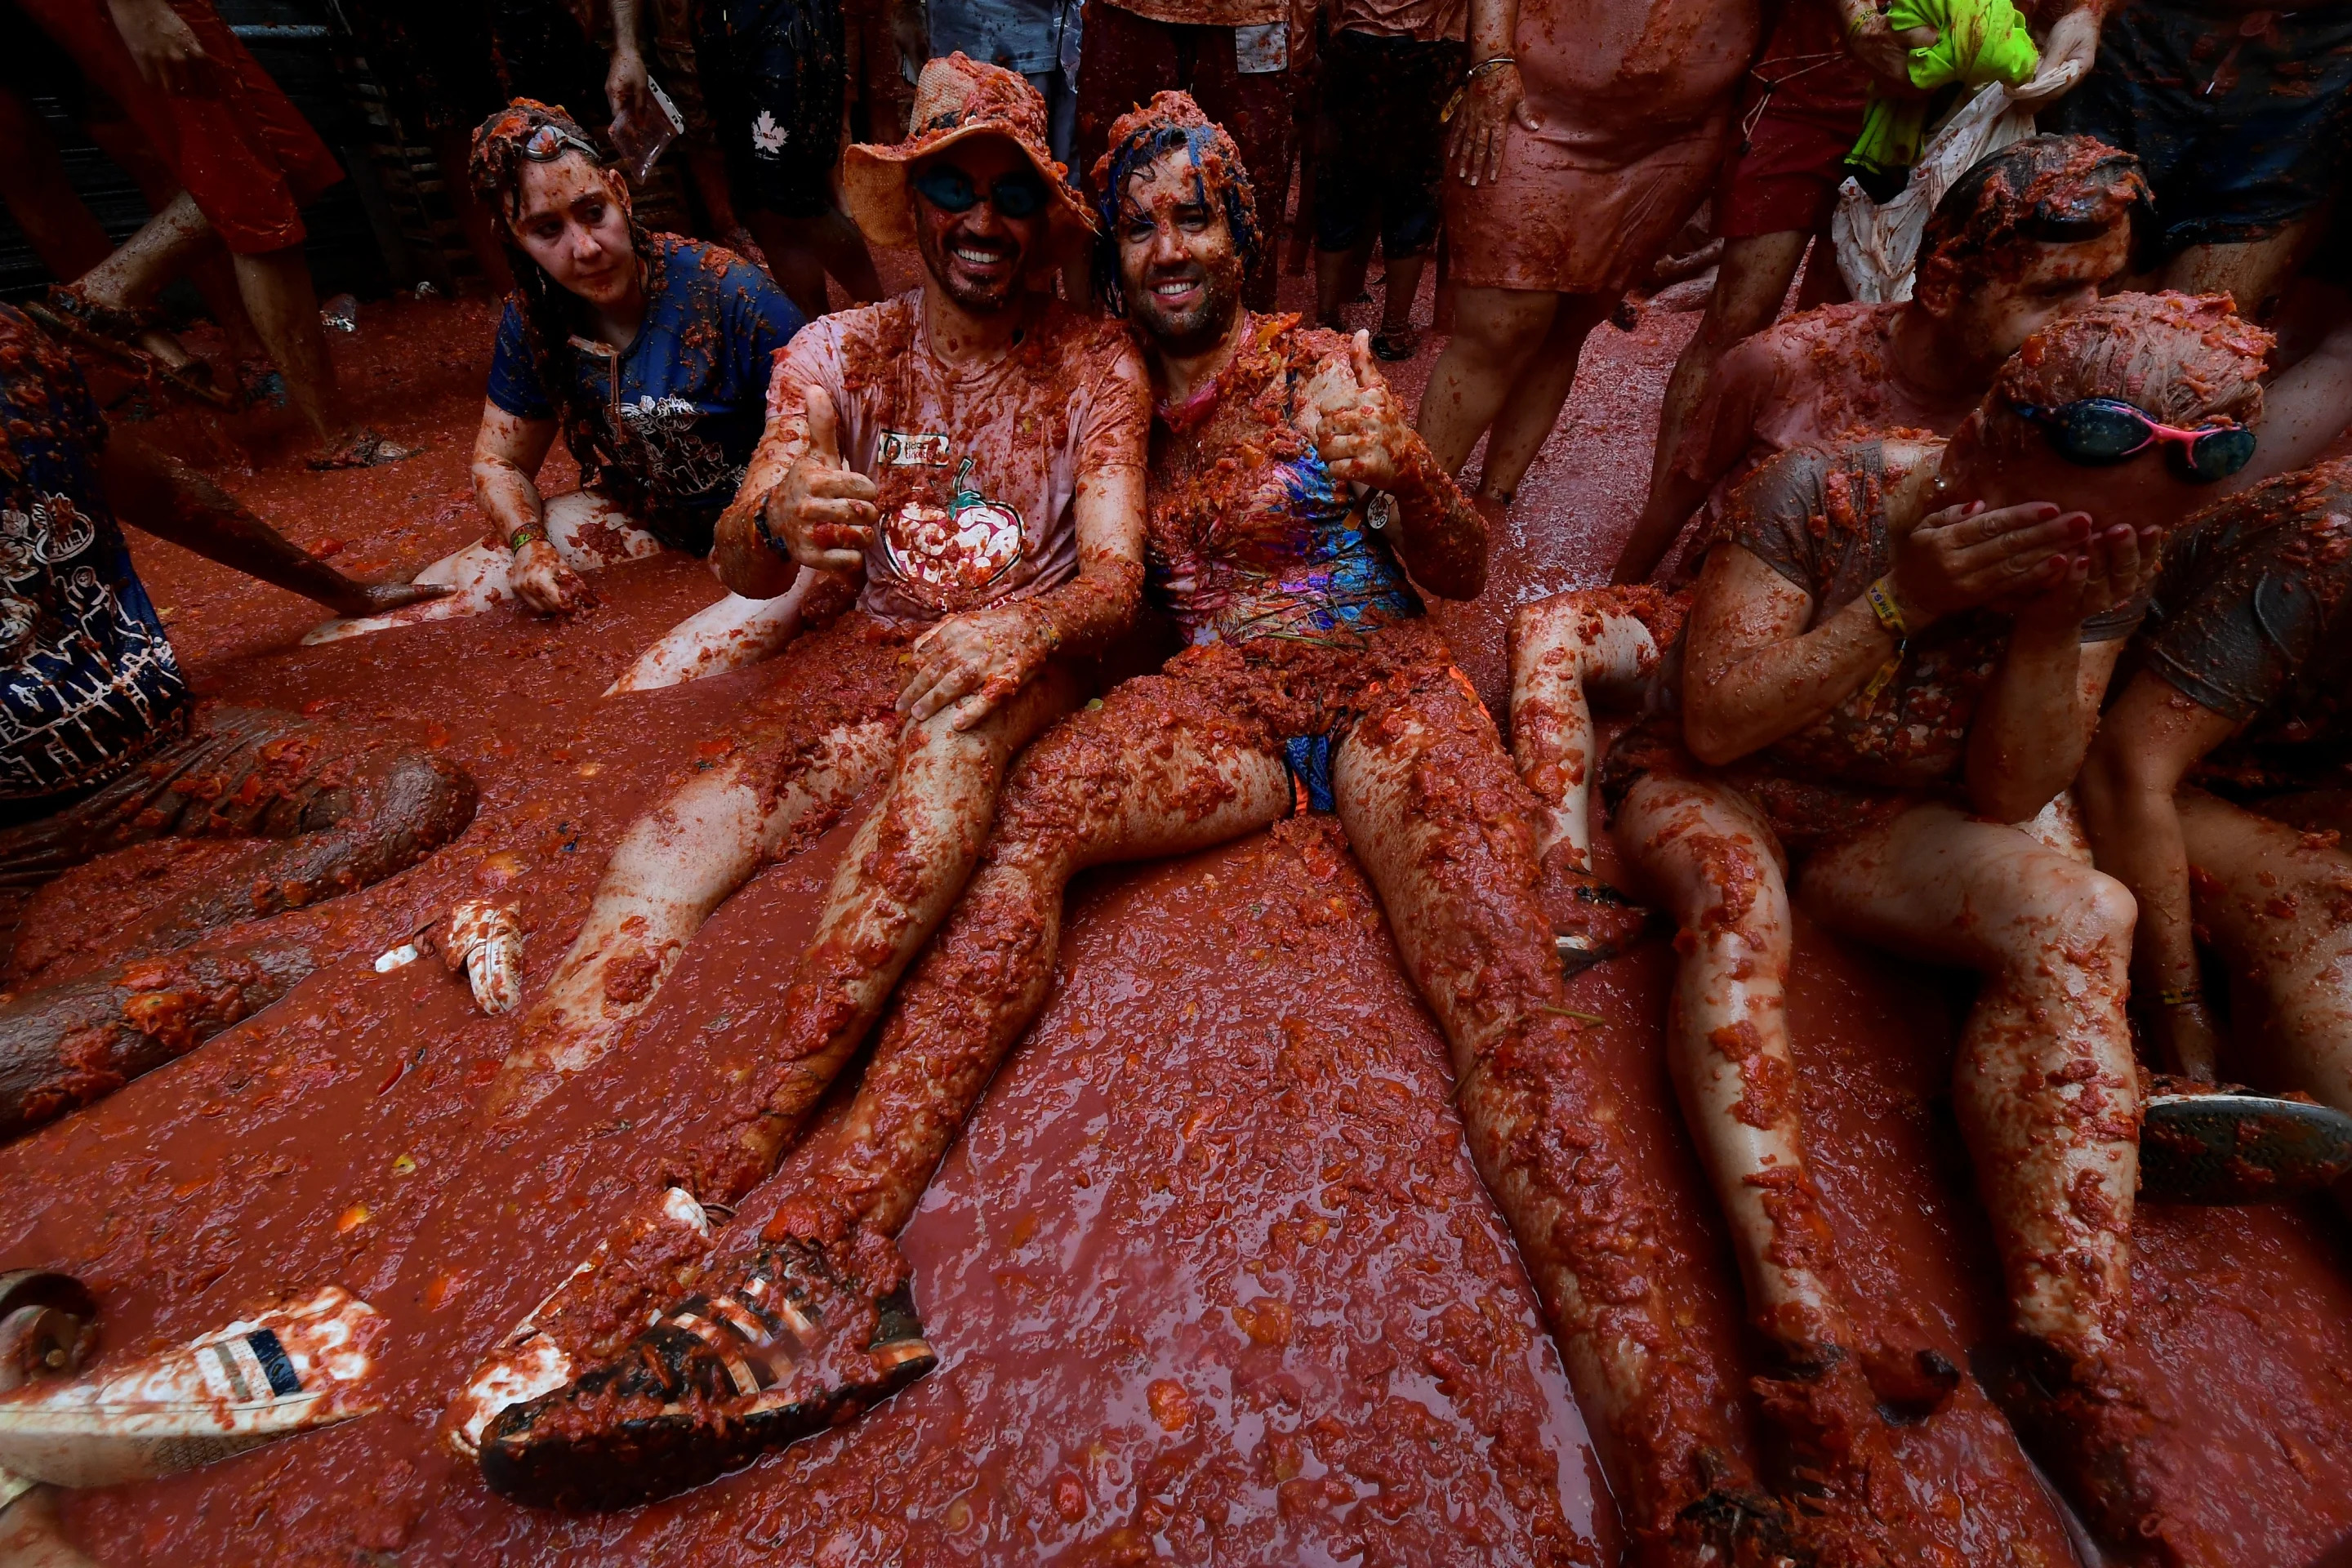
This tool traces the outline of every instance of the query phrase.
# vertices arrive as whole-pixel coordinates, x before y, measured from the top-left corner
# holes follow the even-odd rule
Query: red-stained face
[[[919,161],[909,169],[912,175],[942,163],[960,169],[981,199],[962,214],[947,211],[917,191],[911,195],[919,248],[933,279],[954,302],[975,313],[990,314],[1017,303],[1022,279],[1031,259],[1044,251],[1049,221],[1043,211],[1020,219],[1001,213],[988,193],[996,181],[1008,176],[1034,175],[1034,167],[1016,144],[1002,136],[983,135],[962,141],[933,158]]]
[[[2120,221],[2099,238],[2065,244],[2020,240],[1982,259],[1959,288],[1933,289],[1920,295],[1920,306],[1943,320],[1946,331],[1990,361],[2005,359],[2043,326],[2098,299],[2101,286],[2124,272],[2129,259],[2129,224]]]
[[[2182,479],[2160,445],[2154,444],[2118,464],[2084,466],[2063,458],[2036,431],[2016,450],[1992,454],[1964,435],[1954,441],[1941,467],[1941,476],[1954,494],[1981,500],[1994,508],[2040,500],[2088,514],[2096,525],[2117,522],[2168,528],[2217,499],[2215,487]]]
[[[567,290],[594,305],[612,307],[625,300],[638,285],[637,261],[629,233],[630,206],[625,186],[616,173],[596,169],[585,157],[573,153],[549,163],[526,163],[521,171],[519,205],[509,219],[510,229],[528,255]]]
[[[1134,172],[1122,193],[1116,237],[1121,285],[1130,316],[1163,351],[1181,355],[1205,351],[1224,334],[1237,309],[1244,268],[1223,208],[1208,195],[1189,150],[1178,146]]]

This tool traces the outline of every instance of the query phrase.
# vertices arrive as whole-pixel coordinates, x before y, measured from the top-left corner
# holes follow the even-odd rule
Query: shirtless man
[[[2339,460],[2278,479],[2203,512],[2169,547],[2138,669],[2100,723],[2078,791],[2097,863],[2129,887],[2140,910],[2133,957],[2133,994],[2143,1025],[2178,1072],[2212,1082],[2226,1035],[2205,996],[2196,939],[2201,933],[2225,959],[2238,1008],[2252,1007],[2284,1082],[2352,1112],[2352,927],[2341,911],[2352,864],[2336,837],[2352,823],[2345,708],[2352,673],[2352,462]]]
[[[1105,272],[1145,341],[1156,394],[1150,555],[1154,591],[1191,645],[1159,674],[1133,680],[1045,732],[1008,781],[995,831],[964,896],[893,1005],[856,1100],[751,1201],[772,1218],[709,1269],[700,1290],[626,1344],[606,1337],[594,1371],[497,1419],[480,1451],[492,1487],[526,1500],[607,1507],[692,1486],[879,1397],[932,1363],[915,1326],[895,1237],[992,1073],[1047,998],[1067,880],[1082,867],[1198,851],[1309,806],[1335,810],[1379,890],[1412,972],[1448,1037],[1473,1157],[1511,1222],[1645,1563],[1722,1562],[1779,1526],[1779,1510],[1745,1491],[1718,1414],[1695,1385],[1651,1277],[1652,1219],[1615,1131],[1615,1108],[1562,997],[1518,786],[1492,724],[1459,677],[1402,568],[1435,591],[1467,597],[1484,584],[1486,531],[1403,419],[1366,345],[1237,305],[1262,231],[1232,142],[1181,94],[1163,93],[1120,121],[1093,179],[1111,236]],[[604,1321],[638,1324],[665,1276],[599,1303]]]
[[[791,593],[800,578],[865,576],[857,613],[798,644],[790,657],[834,671],[832,728],[809,745],[810,714],[754,706],[736,752],[635,825],[614,851],[583,927],[492,1091],[492,1105],[519,1112],[613,1046],[704,919],[805,821],[890,781],[844,862],[822,917],[809,987],[879,1000],[952,900],[980,847],[1004,766],[1027,741],[1089,694],[1083,662],[1127,628],[1139,595],[1147,382],[1122,330],[1080,317],[1029,287],[1057,262],[1051,237],[1080,237],[1094,222],[1078,196],[1052,177],[1041,98],[1016,75],[957,55],[926,66],[914,138],[892,147],[853,147],[846,190],[861,226],[878,244],[918,246],[927,268],[919,292],[822,319],[780,356],[770,389],[768,426],[735,500],[718,524],[713,559],[724,582],[754,599]],[[771,1168],[778,1141],[753,1095],[741,1145],[698,1186],[705,1200],[724,1203]],[[898,873],[877,882],[858,872],[886,860]]]
[[[2140,156],[2154,191],[2160,226],[2147,285],[2195,292],[2227,289],[2247,315],[2267,318],[2340,188],[2352,119],[2352,5],[2333,0],[2282,10],[2259,0],[2080,0],[2053,22],[2053,47],[2096,38],[2095,62],[2082,84],[2040,116],[2045,130],[2090,135]]]
[[[1612,574],[1617,584],[1649,578],[1702,501],[1711,520],[1738,481],[1779,451],[1866,430],[1914,428],[1948,436],[1973,410],[2000,367],[2024,340],[2057,316],[2087,303],[2130,263],[2133,219],[2148,199],[2135,161],[2086,138],[2036,135],[1979,161],[1949,188],[1925,228],[1914,297],[1900,303],[1832,305],[1782,321],[1730,349],[1713,368],[1696,414],[1685,418],[1669,390],[1648,498]]]
[[[2074,778],[2118,652],[2138,615],[2161,534],[2250,457],[2268,335],[2231,315],[2226,299],[2125,295],[2095,303],[2031,338],[1949,442],[1906,436],[1781,454],[1738,488],[1683,632],[1666,652],[1633,615],[1599,615],[1581,645],[1615,654],[1660,712],[1620,739],[1600,773],[1619,850],[1674,912],[1686,943],[1669,1016],[1668,1047],[1681,1100],[1739,1248],[1751,1315],[1783,1363],[1766,1405],[1801,1446],[1872,1427],[1871,1394],[1932,1394],[1853,1337],[1835,1254],[1807,1169],[1782,995],[1789,959],[1788,878],[1813,918],[1847,937],[1979,971],[1984,982],[1961,1038],[1954,1096],[2005,1268],[2022,1374],[2000,1392],[2021,1428],[2105,1535],[2178,1539],[2178,1521],[2148,1518],[2130,1469],[2149,1415],[2130,1380],[2105,1356],[2125,1312],[2139,1106],[2125,1003],[2133,905],[2125,888],[2021,825],[2040,816]],[[1591,739],[1574,661],[1533,661],[1515,655],[1514,731],[1523,771],[1577,849]]]
[[[1455,331],[1434,366],[1416,419],[1420,432],[1450,473],[1461,470],[1483,434],[1488,438],[1475,501],[1498,518],[1556,421],[1573,383],[1583,340],[1671,242],[1717,175],[1730,132],[1732,101],[1761,34],[1763,7],[1754,0],[1471,0],[1466,89],[1452,121],[1444,191],[1452,281],[1457,289]]]
[[[326,623],[305,637],[312,644],[470,614],[514,598],[539,615],[570,614],[595,602],[583,573],[669,548],[709,556],[717,519],[734,496],[761,433],[773,357],[803,326],[803,313],[757,266],[718,247],[643,228],[624,179],[564,111],[523,98],[489,117],[474,133],[468,168],[474,195],[496,218],[514,283],[499,326],[472,466],[473,494],[499,542],[478,542],[425,569],[418,580],[453,586],[451,596],[397,614]],[[688,619],[641,657],[614,689],[638,689],[723,672],[772,655],[800,631],[805,588],[764,600],[732,593]],[[551,500],[541,495],[537,478],[560,432],[582,468],[583,488]]]

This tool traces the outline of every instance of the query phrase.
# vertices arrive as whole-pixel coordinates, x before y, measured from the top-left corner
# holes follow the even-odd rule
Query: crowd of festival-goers
[[[485,538],[399,584],[359,584],[299,551],[203,476],[105,424],[82,363],[138,366],[167,395],[296,407],[320,468],[403,461],[338,388],[305,258],[302,209],[343,171],[206,0],[22,0],[7,17],[0,196],[58,283],[0,315],[0,885],[15,901],[94,857],[172,834],[253,840],[204,900],[150,911],[100,973],[0,999],[0,1135],[54,1121],[270,1003],[315,964],[294,942],[173,958],[211,930],[371,884],[464,832],[475,786],[454,764],[290,714],[194,702],[124,542],[127,522],[331,608],[310,641],[379,634],[508,602],[555,617],[591,603],[597,568],[667,549],[704,558],[727,593],[642,654],[620,687],[656,687],[779,658],[835,671],[831,710],[773,712],[625,834],[481,1110],[510,1124],[621,1044],[705,919],[814,818],[871,799],[806,946],[774,973],[783,1016],[717,1135],[688,1149],[452,1398],[444,1436],[503,1496],[547,1508],[614,1509],[689,1489],[880,1400],[935,1365],[894,1236],[1052,983],[1066,886],[1084,868],[1201,850],[1303,811],[1336,813],[1446,1043],[1467,1147],[1515,1237],[1643,1562],[1960,1563],[1890,1476],[1889,1422],[1940,1408],[1962,1374],[1935,1353],[1858,1335],[1813,1176],[1784,999],[1793,904],[1841,936],[1978,975],[1951,1088],[2011,1303],[2006,1352],[1976,1370],[2094,1531],[2179,1564],[2219,1560],[2144,1487],[2155,1419],[2120,1359],[2139,1169],[2158,1100],[2193,1136],[2256,1034],[2312,1116],[2352,1113],[2349,740],[2333,730],[2352,657],[2352,458],[2327,457],[2352,417],[2352,236],[2337,205],[2352,112],[2352,6],[2257,12],[2249,0],[632,0],[345,5],[359,51],[431,145],[478,268],[505,297],[471,468]],[[1606,585],[1515,606],[1508,712],[1486,711],[1424,610],[1482,593],[1520,480],[1559,417],[1594,327],[1693,273],[1713,284],[1666,389],[1648,493]],[[1752,1390],[1773,1442],[1758,1474],[1695,1379],[1655,1277],[1656,1220],[1567,980],[1639,938],[1654,915],[1678,929],[1668,1065],[1773,1363]],[[116,246],[73,195],[34,85],[137,178],[155,216]],[[618,150],[657,121],[676,132],[688,237],[648,230]],[[1423,352],[1413,303],[1432,270],[1444,342],[1412,412],[1380,368]],[[201,296],[233,363],[191,353],[155,306],[179,279]],[[2011,127],[1928,184],[1934,153],[1991,91]],[[1916,217],[1887,279],[1854,215],[1910,198]],[[123,1004],[169,963],[197,1004],[159,1022]],[[1315,321],[1273,310],[1278,275],[1311,250]],[[886,300],[868,247],[919,252],[919,287]],[[817,1101],[869,1050],[848,1109],[812,1130]],[[1538,892],[1568,879],[1587,918],[1559,930]],[[1349,334],[1378,246],[1378,328]],[[539,488],[560,434],[581,487]],[[1110,656],[1156,626],[1155,674]],[[713,1226],[761,1188],[761,1228]]]

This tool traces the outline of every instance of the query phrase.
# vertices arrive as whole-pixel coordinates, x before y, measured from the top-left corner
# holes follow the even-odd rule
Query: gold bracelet
[[[2200,1004],[2205,1000],[2201,984],[2192,984],[2182,987],[2163,990],[2158,993],[2158,1001],[2159,1006],[2168,1010]]]

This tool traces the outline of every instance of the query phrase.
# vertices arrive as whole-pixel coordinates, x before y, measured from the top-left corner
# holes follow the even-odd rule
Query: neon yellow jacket
[[[1915,88],[1930,90],[1958,81],[1974,89],[1997,81],[2014,88],[2032,79],[2041,60],[2023,17],[2011,0],[1893,0],[1885,19],[1896,32],[1915,26],[1935,26],[1940,35],[1935,46],[1908,50],[1908,75]],[[1927,104],[1923,99],[1887,97],[1874,87],[1866,110],[1863,131],[1846,162],[1880,173],[1907,168],[1918,159]]]

